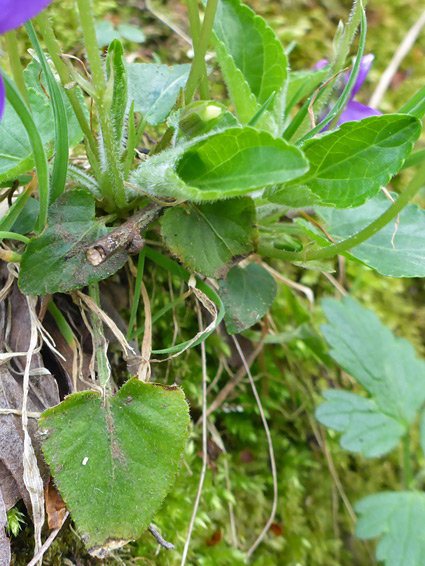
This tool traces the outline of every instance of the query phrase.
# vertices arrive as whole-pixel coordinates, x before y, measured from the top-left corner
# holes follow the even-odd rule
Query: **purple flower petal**
[[[0,0],[0,34],[3,34],[24,24],[27,20],[31,19],[40,13],[53,0]]]
[[[350,100],[352,100],[359,90],[365,81],[366,77],[369,72],[374,59],[374,55],[372,53],[362,57],[360,65],[359,73],[355,84],[351,92],[350,96]],[[347,84],[348,81],[351,75],[351,71],[349,74],[345,75],[345,80]]]
[[[327,59],[323,59],[321,60],[320,60],[313,66],[313,70],[319,70],[327,66],[329,62]]]
[[[349,101],[344,111],[341,115],[338,121],[338,125],[342,125],[340,124],[351,121],[358,121],[371,116],[375,116],[382,115],[380,111],[371,108],[358,102],[354,101]]]
[[[5,90],[2,78],[0,73],[0,121],[3,113],[5,98]]]

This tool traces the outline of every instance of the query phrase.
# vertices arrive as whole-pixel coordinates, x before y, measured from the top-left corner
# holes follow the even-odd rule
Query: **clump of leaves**
[[[18,71],[16,46],[9,44],[14,80],[5,75],[7,101],[0,127],[0,181],[10,187],[9,197],[26,183],[0,221],[0,237],[9,243],[0,251],[1,259],[21,266],[10,273],[24,295],[48,297],[37,312],[31,307],[31,337],[26,364],[22,426],[25,431],[30,366],[38,337],[56,352],[41,322],[50,296],[69,293],[92,340],[91,351],[76,342],[73,327],[66,318],[73,308],[66,302],[63,313],[52,301],[49,311],[75,361],[70,368],[54,358],[55,373],[64,372],[60,405],[46,409],[39,421],[44,455],[83,541],[93,555],[102,557],[153,528],[151,522],[173,484],[186,441],[189,418],[183,391],[176,385],[149,383],[153,364],[171,359],[205,342],[224,319],[228,334],[237,334],[261,324],[258,352],[269,337],[262,321],[277,295],[274,278],[289,281],[264,263],[273,259],[325,270],[323,260],[339,256],[362,262],[388,277],[419,277],[425,273],[422,235],[425,225],[422,211],[408,202],[421,187],[425,168],[422,152],[406,162],[420,134],[425,107],[422,89],[396,113],[369,117],[338,125],[346,104],[351,102],[361,77],[367,22],[361,2],[355,2],[349,23],[335,35],[333,63],[318,71],[291,73],[286,50],[268,24],[238,0],[207,0],[201,26],[197,3],[188,3],[195,55],[191,65],[127,64],[120,37],[112,37],[104,58],[99,46],[90,0],[77,1],[90,75],[62,54],[45,13],[37,19],[38,35],[30,21],[25,26],[36,55],[24,73]],[[343,445],[369,457],[385,454],[407,435],[424,398],[420,384],[423,367],[406,344],[397,340],[349,301],[324,310],[342,324],[324,331],[334,356],[373,395],[369,400],[340,390],[326,393],[327,401],[318,411],[318,418],[344,432]],[[129,261],[133,294],[127,323],[99,290],[99,282],[112,279],[134,254],[138,254],[137,268]],[[182,293],[152,315],[145,273],[145,259],[181,284]],[[205,56],[211,41],[234,110],[211,100]],[[198,310],[200,328],[180,341],[175,309],[190,297]],[[152,326],[172,309],[175,328],[171,344],[154,349]],[[304,324],[309,317],[298,312],[299,328],[290,335],[304,342],[320,360],[327,360],[318,336]],[[322,115],[344,66],[358,26],[360,37],[352,68],[334,105]],[[419,167],[398,199],[379,192],[403,167]],[[116,356],[111,373],[104,324],[108,326],[123,351],[124,368],[119,379]],[[391,498],[394,510],[404,502],[419,516],[422,502],[408,493],[403,500]],[[69,150],[84,140],[84,154],[77,165],[69,163]],[[207,410],[202,402],[204,469],[207,461]],[[368,350],[360,339],[362,315],[368,319]],[[143,341],[131,344],[126,340],[142,334],[135,326],[143,311]],[[244,552],[248,558],[267,534],[265,529]],[[389,559],[391,544],[384,538],[378,556]],[[303,219],[289,222],[289,209],[302,209]],[[36,553],[40,545],[42,514],[36,521]],[[203,392],[206,388],[206,355],[202,349]],[[372,354],[378,351],[381,366],[372,366]],[[269,437],[269,456],[274,470],[274,451]],[[278,479],[274,472],[273,489],[276,504]],[[266,527],[274,525],[275,503]],[[141,235],[151,228],[149,246]],[[313,206],[318,220],[303,211]],[[84,375],[84,355],[92,357]],[[388,348],[391,358],[389,370],[384,361]],[[370,509],[365,503],[358,508],[368,516]],[[395,232],[391,224],[397,217],[401,224]],[[42,502],[41,475],[37,503]],[[4,493],[0,505],[3,530]],[[39,42],[42,35],[50,60]],[[157,139],[145,136],[147,126]],[[248,427],[246,435],[255,435],[254,427]],[[36,178],[25,175],[35,167]],[[208,321],[203,329],[202,307]],[[192,101],[199,88],[201,101]],[[233,339],[245,364],[245,355]],[[80,290],[88,285],[89,297]],[[259,403],[263,424],[267,420]]]

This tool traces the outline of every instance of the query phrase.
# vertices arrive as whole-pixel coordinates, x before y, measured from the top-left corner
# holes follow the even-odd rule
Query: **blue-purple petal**
[[[313,66],[313,70],[319,70],[327,66],[329,62],[327,59],[321,59]]]
[[[358,121],[371,116],[378,116],[383,114],[379,111],[374,109],[355,101],[349,101],[344,111],[341,115],[338,121],[338,125],[351,121]]]
[[[0,121],[4,110],[5,96],[5,90],[2,78],[0,73]]]
[[[24,24],[27,20],[31,19],[43,11],[52,0],[0,0],[0,34],[3,34]]]
[[[352,90],[350,95],[350,99],[353,99],[363,84],[369,72],[374,59],[374,55],[372,53],[362,57],[360,65],[359,73],[355,84]],[[352,73],[345,75],[345,79],[346,83],[347,83]]]

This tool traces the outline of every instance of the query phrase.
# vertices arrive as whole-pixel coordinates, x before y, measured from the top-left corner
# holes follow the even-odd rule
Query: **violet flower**
[[[363,84],[369,72],[374,59],[374,54],[369,54],[362,57],[356,82],[350,94],[350,96],[345,108],[340,117],[337,124],[338,126],[346,122],[353,121],[358,121],[368,117],[381,115],[382,113],[375,109],[355,101],[354,98]],[[328,63],[327,59],[322,59],[314,66],[314,70],[320,69],[327,65]],[[351,73],[344,74],[345,83],[347,83],[350,77]],[[326,130],[327,126],[323,129]]]
[[[0,0],[0,35],[19,27],[25,23],[26,21],[31,19],[43,11],[52,0]],[[4,85],[0,74],[0,119],[4,110],[5,92]]]

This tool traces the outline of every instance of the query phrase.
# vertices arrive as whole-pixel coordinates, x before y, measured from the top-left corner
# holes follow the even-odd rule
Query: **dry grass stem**
[[[190,544],[191,537],[201,496],[207,468],[208,461],[207,446],[207,375],[206,352],[205,343],[204,341],[200,343],[201,351],[202,375],[202,412],[203,416],[202,439],[202,465],[198,489],[194,505],[182,556],[181,566],[185,565],[186,560]],[[200,332],[203,333],[203,327],[201,307],[198,301],[198,320]]]
[[[152,349],[152,318],[149,297],[145,285],[142,280],[141,287],[141,293],[144,305],[145,319],[145,323],[143,339],[142,343],[141,362],[138,369],[138,378],[142,381],[146,382],[150,380],[151,374],[151,369],[150,360]]]
[[[249,379],[254,396],[258,406],[261,418],[266,435],[268,444],[273,483],[273,500],[272,507],[269,518],[266,524],[260,534],[248,550],[247,553],[247,559],[249,559],[253,553],[263,540],[268,531],[273,523],[275,516],[277,507],[278,495],[278,490],[277,473],[272,440],[270,430],[264,412],[261,401],[256,388],[249,366],[237,339],[233,335],[232,337],[233,341],[244,366]]]
[[[372,108],[377,108],[396,73],[402,61],[409,52],[417,39],[421,31],[425,24],[425,11],[424,11],[407,33],[395,53],[388,66],[382,75],[369,101],[368,105]]]
[[[44,488],[33,446],[28,430],[28,422],[27,403],[28,403],[30,368],[33,355],[37,345],[38,333],[37,334],[38,320],[35,311],[36,297],[26,296],[31,325],[30,334],[30,342],[26,358],[26,362],[23,380],[22,423],[24,438],[23,466],[24,470],[23,479],[30,496],[32,509],[32,516],[34,525],[35,557],[41,549],[41,532],[44,522],[45,517],[44,508]],[[37,564],[39,560],[33,563]]]
[[[42,557],[51,545],[56,537],[60,531],[70,512],[67,511],[62,522],[61,527],[56,529],[51,532],[45,543],[41,546],[39,550],[32,560],[26,566],[35,566],[40,561],[42,561]]]

